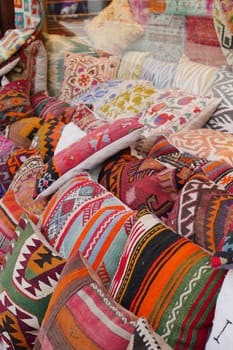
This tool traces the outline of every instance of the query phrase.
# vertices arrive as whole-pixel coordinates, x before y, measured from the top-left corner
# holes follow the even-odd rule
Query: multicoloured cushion
[[[4,196],[3,195],[8,189],[11,183],[12,179],[12,175],[7,165],[7,161],[10,156],[19,148],[13,141],[8,139],[2,135],[0,135],[0,180],[1,188],[0,197]]]
[[[48,92],[50,96],[55,97],[59,97],[61,92],[62,84],[64,77],[64,72],[63,68],[64,64],[64,52],[77,52],[81,53],[85,55],[96,55],[96,51],[87,43],[82,40],[78,35],[72,36],[67,36],[55,34],[50,34],[43,32],[42,35],[42,39],[45,46],[47,52],[48,64],[48,75],[47,79],[48,87]]]
[[[114,120],[122,118],[135,117],[139,113],[147,109],[152,103],[158,94],[158,90],[154,87],[152,83],[148,81],[138,80],[137,84],[118,94],[107,103],[103,105],[99,108],[98,113],[101,117],[110,120]]]
[[[165,222],[168,225],[178,233],[193,241],[210,253],[215,253],[222,239],[226,234],[228,228],[232,220],[233,200],[233,195],[227,192],[223,187],[208,179],[201,169],[197,169],[188,180],[179,193],[175,201],[174,205]]]
[[[138,219],[132,229],[123,253],[116,273],[109,290],[115,300],[138,316],[143,315],[158,334],[174,349],[204,349],[213,322],[216,300],[225,276],[225,271],[212,269],[210,262],[210,256],[197,245],[184,237],[178,235],[147,210],[141,209],[138,213]]]
[[[210,97],[203,97],[191,94],[178,89],[169,89],[162,92],[158,93],[150,107],[142,113],[139,118],[140,122],[145,125],[144,132],[145,135],[156,134],[164,134],[168,135],[181,130],[188,130],[200,128],[205,124],[216,109],[220,102],[220,98]]]
[[[115,79],[116,77],[120,61],[120,58],[115,56],[103,57],[94,57],[90,55],[83,55],[78,53],[66,52],[64,54],[64,79],[62,84],[61,93],[59,97],[62,100],[70,103],[84,92],[88,90],[93,86],[110,79]]]
[[[31,143],[30,148],[38,150],[44,162],[44,163],[48,162],[53,155],[60,138],[62,134],[64,128],[66,124],[65,124],[61,121],[54,119],[47,122],[44,122],[40,129],[38,131],[35,135]]]
[[[94,47],[99,50],[102,50],[114,55],[119,55],[132,43],[138,39],[144,34],[144,30],[142,26],[136,21],[133,15],[129,4],[127,0],[114,0],[88,23],[85,26],[85,30],[93,44]]]
[[[148,207],[156,216],[166,215],[168,211],[172,208],[176,195],[185,183],[187,177],[192,173],[193,169],[185,168],[180,169],[167,167],[156,159],[150,158],[139,160],[127,154],[122,155],[117,155],[107,161],[105,166],[101,170],[98,181],[106,188],[130,207],[131,209],[136,210],[143,206]]]
[[[26,79],[29,83],[29,90],[31,95],[35,94],[35,93],[43,91],[47,91],[47,52],[41,40],[34,40],[27,46],[22,48],[17,55],[20,60],[17,65],[7,76],[10,81],[13,81],[21,79]]]
[[[233,248],[232,250],[233,244],[232,245],[233,239],[233,228],[232,221],[231,221],[228,228],[227,229],[224,233],[224,235],[221,239],[218,246],[217,245],[216,250],[212,257],[211,261],[212,267],[231,269],[233,268]]]
[[[31,213],[21,206],[15,197],[14,190],[9,189],[0,200],[0,267],[5,264],[5,257],[11,243],[11,241],[15,235],[15,229],[17,226],[20,218],[23,213],[26,213],[34,223],[38,223],[39,217],[36,215]]]
[[[90,132],[85,136],[60,152],[53,156],[49,162],[47,162],[42,170],[38,175],[36,183],[35,197],[40,194],[43,196],[47,196],[57,190],[61,184],[77,174],[82,169],[89,170],[94,169],[110,156],[129,146],[138,136],[142,127],[142,125],[134,118],[127,118],[106,124]]]
[[[138,349],[137,345],[141,345],[140,349],[152,349],[171,350],[161,337],[152,330],[144,318],[138,318],[113,300],[96,275],[80,253],[78,253],[69,259],[63,271],[61,279],[56,288],[50,301],[49,306],[44,318],[41,329],[36,341],[34,350],[44,349],[48,343],[51,350],[60,348],[64,349],[68,348],[91,349],[95,350],[100,349],[106,350],[115,349]]]
[[[201,63],[198,63],[191,60],[184,54],[179,60],[174,80],[173,87],[183,90],[188,93],[201,96],[212,95],[212,87],[215,80],[216,74],[218,68],[213,66],[205,65]]]
[[[20,148],[12,152],[9,156],[6,162],[9,172],[11,175],[12,179],[13,179],[16,173],[21,166],[27,159],[31,157],[32,156],[37,155],[40,153],[35,149],[28,149]]]
[[[142,79],[146,80],[151,81],[156,88],[161,89],[168,89],[172,87],[177,67],[177,63],[173,62],[167,62],[155,59],[154,57],[147,57],[143,64],[139,78]]]
[[[122,55],[120,64],[117,76],[118,79],[139,79],[139,78],[141,74],[142,68],[145,61],[149,56],[151,56],[150,52],[132,51],[127,51]]]
[[[169,135],[169,139],[171,143],[172,143],[181,150],[185,152],[188,152],[200,157],[206,158],[209,160],[217,160],[224,161],[232,166],[233,164],[233,135],[216,130],[202,128],[204,129],[188,130],[184,132],[180,132],[174,133]]]
[[[40,92],[31,97],[31,102],[34,110],[34,114],[39,117],[43,119],[45,122],[48,121],[56,119],[66,123],[70,122],[75,111],[75,107],[71,106],[68,102],[62,101],[55,97],[52,97],[43,92]]]
[[[7,255],[6,265],[1,272],[0,289],[0,331],[3,345],[6,338],[6,344],[9,338],[13,349],[17,348],[32,349],[51,296],[58,281],[65,264],[65,260],[55,253],[42,241],[33,224],[26,215],[22,215],[15,231],[14,239]]]
[[[42,118],[38,117],[35,117],[31,116],[33,117],[24,118],[17,121],[8,126],[8,130],[7,137],[11,140],[13,141],[20,147],[28,149],[31,144],[33,138],[36,133],[40,128],[42,124]]]
[[[43,167],[44,163],[41,157],[38,153],[31,153],[30,157],[26,158],[25,156],[23,163],[21,161],[20,167],[16,164],[11,164],[12,169],[14,166],[15,173],[12,181],[9,188],[14,191],[14,195],[17,202],[27,211],[33,214],[40,216],[43,212],[45,208],[48,203],[48,198],[43,198],[34,200],[33,198],[35,186],[36,177],[38,173]]]
[[[61,187],[51,198],[47,207],[44,211],[41,218],[41,231],[50,244],[63,256],[67,258],[72,254],[79,250],[89,262],[101,279],[105,286],[109,286],[118,264],[125,243],[135,218],[135,212],[129,208],[99,184],[84,173],[80,174]]]
[[[232,94],[233,88],[233,72],[223,67],[217,71],[215,81],[213,85],[213,95],[216,97],[221,98],[221,101],[216,110],[208,121],[205,127],[216,130],[233,134],[233,122],[232,124],[233,118],[233,98]]]
[[[72,118],[72,123],[73,123],[79,128],[85,132],[89,132],[106,124],[108,122],[97,116],[96,115],[92,109],[92,106],[87,105],[82,103],[80,103],[76,108],[75,112]]]
[[[0,87],[0,130],[5,130],[6,126],[22,118],[28,117],[33,115],[33,110],[30,99],[29,92],[28,82],[25,80],[17,80]]]

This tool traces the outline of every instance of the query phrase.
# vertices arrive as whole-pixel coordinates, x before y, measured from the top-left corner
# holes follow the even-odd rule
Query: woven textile
[[[165,215],[172,208],[176,196],[184,184],[187,178],[193,172],[188,167],[180,169],[172,168],[168,168],[163,164],[157,160],[148,157],[142,160],[135,160],[134,157],[123,154],[122,157],[118,156],[112,160],[107,161],[105,166],[103,167],[99,176],[99,181],[110,191],[130,207],[131,209],[136,210],[143,206],[147,206],[150,210],[152,212],[158,216]]]
[[[156,332],[162,336],[173,349],[204,349],[212,324],[216,300],[226,273],[221,270],[212,270],[210,263],[210,256],[197,245],[176,233],[166,226],[157,218],[143,208],[138,214],[138,219],[132,229],[109,291],[112,296],[125,307],[137,315],[146,317]]]
[[[15,236],[15,229],[17,226],[20,218],[23,213],[27,213],[30,218],[34,223],[38,223],[38,216],[34,214],[31,214],[20,205],[17,201],[13,190],[9,189],[0,200],[0,267],[5,264],[5,256],[11,242],[11,241]]]
[[[0,317],[1,349],[5,348],[3,343],[7,344],[7,340],[10,338],[13,349],[32,349],[51,296],[58,281],[61,273],[66,261],[55,253],[42,243],[35,230],[33,225],[26,215],[22,215],[16,228],[15,235],[6,258],[6,265],[1,272],[0,289]]]
[[[117,78],[120,79],[130,80],[131,79],[139,79],[142,69],[144,63],[146,59],[150,56],[151,56],[150,52],[131,51],[127,51],[122,55],[118,72],[117,73]]]
[[[49,202],[48,206],[42,214],[41,223],[41,230],[43,234],[50,243],[60,254],[66,258],[80,250],[97,273],[105,285],[109,285],[114,274],[125,243],[135,218],[135,213],[122,203],[98,183],[90,179],[83,178],[80,173],[79,177],[74,178],[53,195]]]
[[[9,83],[5,85],[0,88],[0,119],[1,123],[0,130],[5,130],[6,126],[20,119],[33,115],[33,107],[32,109],[29,93],[28,82],[25,80],[14,81]]]
[[[23,163],[29,158],[34,155],[38,155],[39,153],[36,149],[32,149],[30,150],[22,148],[18,148],[20,149],[17,149],[13,152],[9,156],[6,162],[8,169],[9,172],[12,178],[13,179],[16,173]]]
[[[31,97],[31,103],[34,110],[34,114],[39,117],[43,119],[46,123],[46,121],[55,120],[53,119],[59,120],[65,123],[65,124],[71,121],[71,119],[75,110],[75,107],[70,106],[70,104],[66,102],[62,101],[55,97],[48,96],[45,92],[41,92],[36,94]]]
[[[233,205],[233,196],[222,187],[209,180],[201,170],[197,169],[193,175],[188,180],[177,197],[171,212],[168,215],[166,223],[168,225],[181,235],[186,237],[195,242],[211,253],[215,253],[220,242],[225,235],[233,217],[232,213]]]
[[[48,343],[51,350],[72,348],[82,350],[91,349],[95,350],[99,349],[106,350],[127,349],[131,350],[135,349],[154,349],[168,350],[169,348],[159,336],[149,328],[146,320],[141,318],[139,319],[134,315],[115,302],[104,288],[100,281],[80,255],[78,252],[76,255],[69,259],[63,271],[61,279],[52,297],[47,311],[43,321],[42,326],[35,345],[35,350],[44,349]]]

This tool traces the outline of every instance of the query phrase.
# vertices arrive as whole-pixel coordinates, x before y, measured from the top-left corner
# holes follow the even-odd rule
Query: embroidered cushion
[[[50,161],[46,163],[44,167],[40,172],[37,177],[35,193],[35,197],[41,193],[42,196],[46,196],[54,192],[59,188],[61,184],[77,174],[82,169],[89,170],[94,169],[110,156],[127,147],[138,137],[142,126],[135,118],[127,118],[106,124],[90,132],[85,136],[60,152],[53,156]]]
[[[115,302],[111,297],[89,265],[81,255],[82,254],[78,253],[69,259],[63,271],[61,279],[56,288],[43,321],[41,329],[36,341],[35,350],[43,349],[49,343],[50,349],[67,348],[73,347],[74,348],[85,349],[90,348],[94,350],[101,349],[105,350],[116,349],[133,349],[138,349],[137,344],[141,345],[140,349],[156,349],[169,350],[170,348],[159,335],[152,330],[144,318],[138,318]]]
[[[195,62],[189,59],[186,55],[182,55],[178,63],[178,64],[173,84],[173,88],[178,88],[188,93],[201,96],[212,95],[212,87],[215,80],[216,74],[218,68],[216,67]]]
[[[206,158],[209,160],[220,160],[225,162],[233,166],[233,135],[216,130],[202,128],[204,129],[189,130],[172,134],[169,135],[169,140],[177,147],[184,152],[188,152],[200,157]]]
[[[41,218],[41,231],[48,241],[61,255],[67,258],[72,254],[79,250],[89,262],[101,279],[105,286],[108,286],[114,274],[125,243],[135,218],[135,212],[131,210],[99,184],[84,173],[80,173],[64,185],[52,196],[47,207],[44,211]]]
[[[233,134],[233,128],[232,124],[233,116],[233,98],[232,94],[233,88],[233,73],[228,69],[221,67],[217,72],[215,81],[213,85],[213,95],[216,97],[221,98],[221,101],[217,109],[210,118],[207,123],[205,127],[216,130]]]
[[[34,109],[34,111],[35,115],[41,118],[46,122],[46,121],[55,120],[53,119],[59,120],[65,123],[67,123],[71,120],[73,115],[75,111],[75,107],[70,106],[70,104],[64,101],[62,101],[55,97],[52,97],[43,92],[40,92],[31,97],[31,102]]]
[[[64,77],[64,72],[63,68],[64,64],[64,52],[77,52],[81,53],[85,55],[96,55],[96,51],[88,43],[83,41],[78,35],[72,36],[67,36],[55,34],[51,34],[43,32],[42,35],[42,39],[45,46],[47,52],[48,64],[48,74],[47,78],[48,88],[48,92],[51,97],[59,97],[61,92],[62,84]]]
[[[141,112],[149,108],[150,105],[152,104],[158,93],[158,90],[154,87],[152,83],[148,81],[139,80],[137,84],[118,94],[107,103],[101,106],[101,107],[98,111],[98,113],[101,117],[109,120],[113,120],[130,117],[134,117]]]
[[[120,61],[120,58],[115,56],[103,57],[95,57],[88,55],[83,55],[76,53],[68,52],[64,52],[64,79],[62,84],[61,93],[59,99],[70,103],[84,92],[88,90],[93,86],[110,79],[115,79],[116,77]]]
[[[38,235],[36,229],[33,224],[26,215],[22,215],[16,228],[13,241],[6,258],[6,265],[1,272],[0,289],[0,327],[2,340],[2,344],[6,343],[10,340],[12,348],[25,348],[32,349],[49,302],[51,296],[58,281],[65,263],[65,260],[52,251],[41,239]]]
[[[220,102],[220,98],[210,97],[203,97],[191,94],[178,89],[169,89],[157,94],[149,108],[142,112],[139,118],[140,122],[145,125],[143,134],[147,135],[154,134],[161,134],[163,133],[167,135],[183,130],[187,130],[200,128],[205,124],[217,107]]]
[[[188,180],[181,190],[175,201],[174,205],[165,222],[179,234],[188,238],[196,243],[207,251],[212,254],[216,252],[221,240],[225,236],[232,219],[231,214],[233,207],[233,198],[232,194],[227,192],[223,187],[208,179],[208,178],[200,169],[196,169],[193,175]]]
[[[4,131],[7,125],[11,124],[17,120],[33,115],[33,110],[30,99],[29,93],[28,82],[25,80],[17,80],[0,87],[0,123],[1,121],[0,131]]]
[[[197,245],[173,231],[147,210],[141,209],[138,213],[138,219],[132,229],[113,280],[109,290],[112,297],[122,305],[137,315],[146,317],[153,328],[173,349],[199,349],[204,348],[212,326],[216,301],[225,276],[225,271],[212,269],[210,262],[210,256]]]
[[[122,51],[126,49],[132,43],[138,39],[144,34],[144,30],[142,26],[136,21],[133,15],[129,4],[127,0],[113,0],[110,5],[109,5],[104,9],[88,23],[86,24],[85,29],[88,36],[96,49],[102,50],[114,55],[120,55]]]

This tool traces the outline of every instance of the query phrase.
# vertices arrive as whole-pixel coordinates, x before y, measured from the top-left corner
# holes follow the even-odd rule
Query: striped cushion
[[[137,79],[140,77],[143,65],[145,61],[150,55],[150,53],[148,52],[133,51],[129,51],[125,53],[122,56],[117,76],[118,79]]]
[[[138,349],[147,350],[152,349],[171,350],[169,346],[149,327],[146,320],[142,318],[138,318],[115,302],[104,288],[100,281],[80,254],[79,252],[69,259],[64,269],[60,280],[54,292],[42,324],[34,349],[37,350],[44,349],[49,345],[49,350],[66,349],[78,349],[83,350],[90,349],[95,350]]]
[[[222,270],[212,270],[210,263],[210,256],[194,243],[177,234],[145,209],[141,209],[138,213],[138,219],[132,229],[110,288],[110,294],[125,307],[137,315],[146,317],[156,332],[160,334],[173,349],[204,349],[213,320],[216,300],[226,273]]]
[[[79,250],[97,272],[105,285],[109,285],[114,274],[129,233],[135,218],[135,212],[122,203],[112,194],[96,182],[87,177],[86,173],[79,175],[71,180],[56,193],[51,199],[48,206],[43,213],[41,223],[41,231],[49,242],[59,251],[62,256],[67,257]]]
[[[183,55],[179,61],[174,80],[173,87],[179,88],[189,93],[198,95],[203,96],[212,94],[212,88],[218,68],[203,64],[192,61],[187,56]]]

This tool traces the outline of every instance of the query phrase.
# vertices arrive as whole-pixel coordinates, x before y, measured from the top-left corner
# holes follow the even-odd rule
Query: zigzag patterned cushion
[[[137,220],[132,229],[113,280],[109,290],[112,297],[122,305],[137,315],[146,317],[155,331],[174,349],[185,350],[204,349],[213,322],[216,300],[225,276],[225,271],[212,269],[210,262],[210,256],[197,245],[184,237],[178,235],[147,210],[141,209],[138,213]]]
[[[213,95],[222,99],[216,110],[208,121],[205,127],[216,130],[233,134],[233,75],[232,71],[228,70],[225,68],[220,68],[217,72],[215,81],[213,87]]]
[[[77,349],[84,350],[89,349],[96,350],[100,349],[105,350],[114,350],[118,349],[125,350],[137,350],[135,349],[147,350],[154,349],[167,350],[171,349],[158,334],[156,334],[148,324],[145,318],[138,318],[113,300],[98,278],[92,270],[87,262],[82,258],[81,254],[77,252],[73,257],[69,259],[63,271],[61,278],[53,294],[43,321],[41,329],[36,341],[34,349],[37,350],[45,349],[48,343],[51,350],[64,349]]]
[[[55,253],[42,242],[40,236],[32,223],[25,214],[23,214],[15,231],[15,236],[7,254],[6,265],[1,272],[0,287],[0,349],[32,349],[51,296],[58,281],[61,273],[65,265],[66,261]]]
[[[135,212],[122,203],[116,197],[95,181],[89,178],[88,173],[81,173],[70,181],[54,194],[41,217],[41,231],[52,246],[63,256],[67,258],[78,250],[82,252],[85,257],[99,276],[104,284],[108,286],[114,274],[125,243],[135,218]]]

